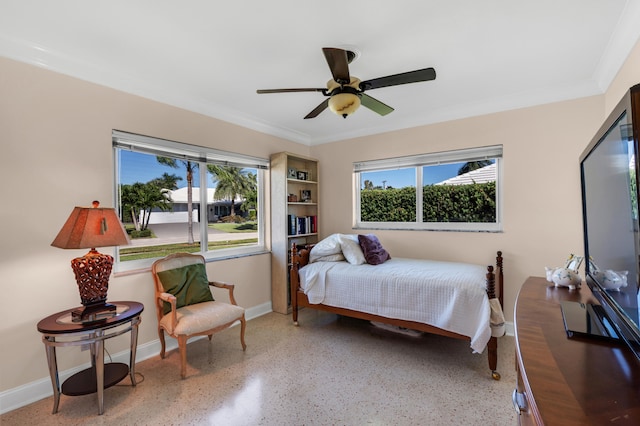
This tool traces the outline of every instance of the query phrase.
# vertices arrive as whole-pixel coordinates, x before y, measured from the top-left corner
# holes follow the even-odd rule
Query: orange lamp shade
[[[55,247],[66,249],[95,248],[98,247],[117,246],[129,244],[129,239],[123,225],[119,219],[114,208],[105,208],[97,207],[75,207],[64,225],[54,240],[51,245]],[[100,203],[94,202],[95,205]]]

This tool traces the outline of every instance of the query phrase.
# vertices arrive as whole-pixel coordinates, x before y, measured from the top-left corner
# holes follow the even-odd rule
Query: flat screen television
[[[640,360],[640,319],[638,310],[640,293],[640,250],[638,204],[639,195],[638,188],[640,117],[640,83],[631,88],[613,111],[580,157],[585,261],[585,277],[587,284],[600,304],[590,315],[600,317],[598,327],[611,337],[623,340]],[[617,289],[611,289],[623,282],[625,275],[627,285]]]

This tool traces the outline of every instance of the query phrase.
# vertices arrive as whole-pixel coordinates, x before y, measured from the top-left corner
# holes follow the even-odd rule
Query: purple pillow
[[[384,262],[392,257],[389,254],[382,246],[380,242],[376,236],[372,234],[365,235],[358,235],[358,240],[366,261],[368,264],[375,265],[384,263]]]

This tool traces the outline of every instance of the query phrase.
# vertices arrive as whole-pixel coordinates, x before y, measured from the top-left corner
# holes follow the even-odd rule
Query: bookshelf
[[[311,158],[286,152],[281,152],[271,156],[270,172],[271,176],[271,188],[272,266],[271,271],[272,307],[273,311],[286,314],[290,311],[289,266],[289,254],[292,243],[301,244],[314,243],[318,241],[318,220],[319,192],[318,161]]]

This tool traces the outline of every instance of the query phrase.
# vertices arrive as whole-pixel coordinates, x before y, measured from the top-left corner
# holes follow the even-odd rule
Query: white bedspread
[[[479,353],[483,352],[491,336],[490,317],[491,308],[486,292],[486,267],[472,264],[401,258],[393,258],[380,265],[352,265],[346,262],[320,262],[307,265],[299,270],[301,286],[311,303],[350,309],[386,317],[419,322],[470,337],[472,350]]]

